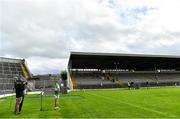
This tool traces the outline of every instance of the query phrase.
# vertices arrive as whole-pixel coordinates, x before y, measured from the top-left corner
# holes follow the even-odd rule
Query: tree
[[[67,80],[67,71],[65,70],[61,72],[61,76],[62,80]]]

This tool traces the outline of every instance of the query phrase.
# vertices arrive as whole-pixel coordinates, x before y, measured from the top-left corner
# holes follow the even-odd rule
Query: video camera
[[[18,78],[16,75],[14,83],[15,89],[22,90],[24,90],[27,84],[27,83],[26,79],[22,76],[18,76]]]

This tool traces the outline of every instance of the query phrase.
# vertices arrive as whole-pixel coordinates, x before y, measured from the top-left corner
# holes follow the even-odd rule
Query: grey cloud
[[[87,1],[81,0],[45,0],[45,2],[33,0],[28,1],[20,0],[2,0],[0,3],[1,7],[0,30],[1,35],[0,39],[1,47],[0,46],[1,55],[5,56],[7,55],[25,58],[29,61],[31,69],[35,72],[43,73],[44,72],[58,72],[59,70],[50,68],[55,66],[51,63],[48,68],[43,65],[46,64],[54,59],[59,59],[52,61],[61,66],[61,59],[68,59],[70,51],[77,51],[100,52],[130,53],[173,54],[180,54],[180,40],[176,40],[180,38],[180,31],[172,32],[173,31],[163,30],[158,33],[151,33],[144,30],[147,28],[138,28],[137,23],[131,25],[128,23],[134,23],[134,12],[128,16],[125,9],[121,9],[105,6],[98,0]],[[164,43],[171,39],[173,43],[170,46]],[[64,65],[58,69],[63,69],[68,62],[63,61]],[[141,16],[136,22],[141,22]],[[123,21],[128,18],[127,24]],[[120,16],[121,13],[127,16]],[[150,9],[146,9],[146,13]],[[145,12],[142,9],[141,12]],[[142,14],[147,16],[148,14]],[[39,59],[35,57],[40,57]]]
[[[180,55],[180,47],[179,49],[180,43],[180,39],[179,41],[180,36],[180,32],[176,32],[164,31],[164,33],[149,33],[141,31],[142,32],[136,33],[140,35],[137,35],[136,38],[135,43],[131,44],[128,44],[128,48],[129,48],[131,52],[144,53],[155,54],[159,54],[176,55]]]

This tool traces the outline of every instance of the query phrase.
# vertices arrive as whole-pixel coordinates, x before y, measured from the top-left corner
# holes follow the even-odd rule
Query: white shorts
[[[59,99],[59,95],[54,95],[55,100],[56,99]]]

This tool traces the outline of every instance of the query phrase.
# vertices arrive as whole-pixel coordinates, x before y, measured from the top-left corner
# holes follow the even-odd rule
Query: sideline
[[[4,97],[14,96],[15,94],[16,93],[12,93],[10,94],[4,94],[0,95],[0,98],[6,98]],[[40,94],[42,92],[40,91],[37,91],[33,92],[27,92],[27,95],[31,94],[29,95],[34,94]]]
[[[74,89],[69,92],[80,91],[100,91],[103,90],[101,91],[106,90],[130,90],[127,88],[106,88],[102,89]],[[148,89],[155,89],[168,88],[180,88],[180,86],[159,86],[157,87],[148,87]],[[130,89],[133,90],[140,90],[147,89],[147,87],[142,87],[139,89]]]

